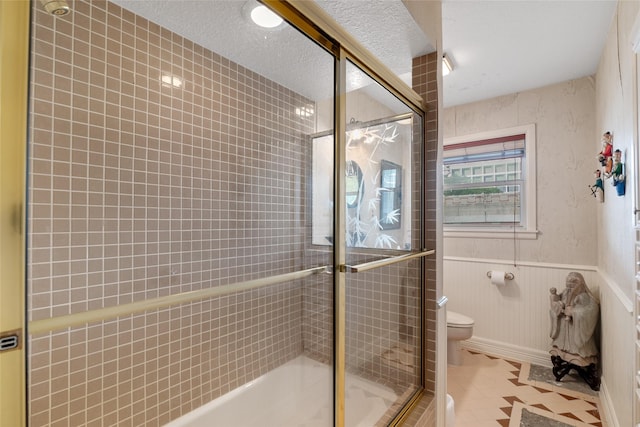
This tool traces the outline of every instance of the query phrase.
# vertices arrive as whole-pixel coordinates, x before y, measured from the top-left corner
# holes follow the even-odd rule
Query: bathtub
[[[165,425],[165,427],[286,427],[292,426],[323,427],[333,425],[332,396],[332,367],[315,361],[304,356],[300,356],[262,376],[228,393]],[[369,427],[375,424],[398,397],[391,389],[347,373],[345,381],[345,389],[346,425],[350,427]]]

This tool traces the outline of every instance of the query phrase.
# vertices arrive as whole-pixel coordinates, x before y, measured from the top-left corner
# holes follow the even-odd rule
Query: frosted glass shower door
[[[347,80],[346,112],[347,117],[345,165],[346,291],[346,331],[345,426],[375,425],[380,419],[387,423],[394,419],[405,404],[422,390],[422,291],[423,287],[421,225],[422,159],[423,134],[422,117],[377,83],[353,63],[348,62],[346,70]]]

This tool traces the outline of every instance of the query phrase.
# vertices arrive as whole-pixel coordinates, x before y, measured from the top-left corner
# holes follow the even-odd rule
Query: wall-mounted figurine
[[[603,181],[601,176],[601,172],[598,168],[594,173],[596,179],[594,184],[590,186],[591,193],[600,203],[604,203],[604,190]]]
[[[602,151],[598,155],[598,160],[603,167],[605,174],[610,173],[612,169],[612,159],[613,151],[612,134],[608,131],[603,134],[601,141],[602,143]]]
[[[613,164],[610,176],[614,179],[612,183],[616,189],[618,196],[625,196],[625,185],[624,164],[621,159],[622,153],[620,149],[615,149],[613,157]]]

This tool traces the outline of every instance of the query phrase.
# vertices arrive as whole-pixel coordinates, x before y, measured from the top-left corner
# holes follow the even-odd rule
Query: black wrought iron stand
[[[593,391],[599,391],[600,385],[600,379],[597,367],[595,363],[593,363],[587,366],[579,366],[564,360],[559,356],[551,356],[553,367],[553,373],[557,381],[560,382],[563,377],[573,369],[573,370],[577,371],[580,376],[590,387]]]

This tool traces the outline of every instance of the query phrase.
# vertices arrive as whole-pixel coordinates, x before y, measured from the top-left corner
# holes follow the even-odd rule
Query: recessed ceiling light
[[[265,6],[259,4],[251,10],[250,15],[254,23],[262,27],[267,28],[274,28],[280,25],[283,21],[283,19]]]

